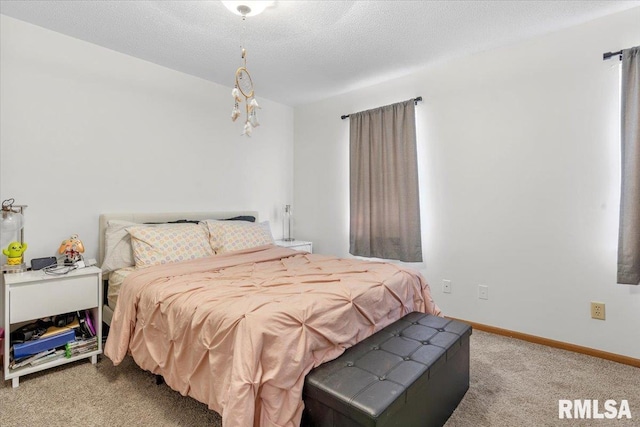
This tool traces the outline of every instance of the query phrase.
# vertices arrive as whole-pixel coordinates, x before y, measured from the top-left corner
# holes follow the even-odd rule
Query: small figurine
[[[58,252],[65,255],[64,265],[72,265],[77,262],[82,260],[82,254],[85,250],[82,241],[78,237],[78,235],[74,234],[68,239],[63,241],[61,244]]]
[[[27,248],[27,243],[22,243],[16,241],[9,243],[8,248],[2,250],[3,254],[7,256],[7,265],[21,265],[23,260],[23,254]]]

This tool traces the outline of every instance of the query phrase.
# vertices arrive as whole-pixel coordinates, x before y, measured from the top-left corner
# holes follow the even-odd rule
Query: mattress
[[[113,310],[115,309],[117,302],[118,297],[122,284],[127,276],[134,271],[135,271],[135,267],[128,267],[120,269],[114,271],[109,274],[108,284],[107,301],[108,306]]]

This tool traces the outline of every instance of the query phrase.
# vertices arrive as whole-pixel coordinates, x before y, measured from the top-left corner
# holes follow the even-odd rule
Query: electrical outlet
[[[451,280],[443,279],[442,290],[443,288],[443,293],[451,293]]]
[[[591,302],[591,317],[594,319],[605,320],[605,304],[600,302]]]
[[[478,285],[478,295],[479,299],[483,299],[488,300],[488,286],[482,285]]]

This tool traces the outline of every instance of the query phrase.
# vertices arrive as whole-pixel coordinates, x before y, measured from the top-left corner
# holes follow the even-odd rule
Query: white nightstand
[[[312,242],[308,241],[297,240],[289,241],[280,240],[276,240],[275,243],[276,245],[289,248],[300,251],[304,251],[312,253]]]
[[[12,386],[16,388],[19,384],[19,377],[67,363],[90,357],[93,364],[97,363],[97,356],[102,353],[102,281],[101,270],[96,267],[87,267],[71,271],[64,275],[48,275],[42,270],[8,274],[3,274],[3,300],[4,316],[3,323],[5,331],[4,350],[4,380],[12,379]],[[10,368],[11,357],[10,348],[10,332],[23,325],[40,319],[52,316],[86,309],[90,310],[92,317],[92,322],[95,328],[98,346],[95,350],[67,358],[63,356],[35,366],[28,365],[17,368]]]

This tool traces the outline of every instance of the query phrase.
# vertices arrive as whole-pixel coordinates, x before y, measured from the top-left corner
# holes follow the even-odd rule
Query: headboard
[[[259,222],[258,211],[216,211],[214,212],[179,212],[157,213],[109,213],[101,214],[99,218],[99,238],[98,265],[101,265],[105,255],[105,231],[109,220],[120,220],[138,223],[161,222],[177,221],[182,219],[191,220],[220,219],[226,219],[241,216],[254,216]]]

